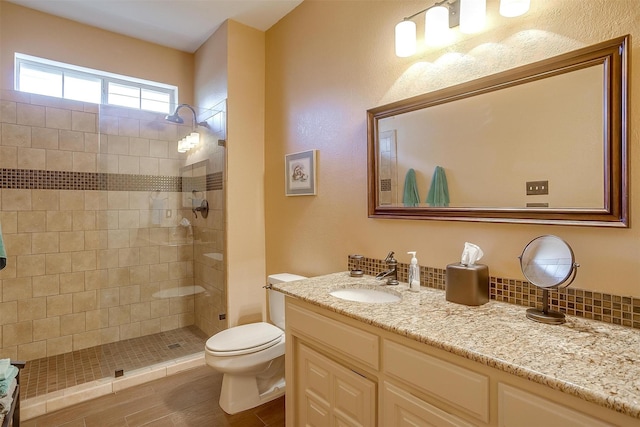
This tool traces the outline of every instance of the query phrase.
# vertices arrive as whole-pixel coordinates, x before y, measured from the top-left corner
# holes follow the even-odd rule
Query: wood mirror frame
[[[368,213],[370,218],[439,220],[576,225],[614,227],[628,227],[628,149],[627,145],[628,131],[627,113],[628,93],[628,53],[629,35],[520,67],[465,83],[367,110],[368,142]],[[475,207],[406,207],[397,205],[381,205],[379,198],[379,153],[378,120],[500,90],[593,66],[599,64],[604,65],[603,146],[604,170],[604,199],[602,208],[531,208],[497,207],[493,208]]]

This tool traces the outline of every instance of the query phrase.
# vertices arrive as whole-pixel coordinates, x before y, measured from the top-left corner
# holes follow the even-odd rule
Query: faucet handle
[[[397,262],[394,258],[394,252],[392,251],[390,251],[384,261],[386,262],[384,263],[390,264],[397,263]]]

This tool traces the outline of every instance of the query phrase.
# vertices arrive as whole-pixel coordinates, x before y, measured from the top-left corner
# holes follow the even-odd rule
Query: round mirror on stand
[[[549,309],[549,288],[564,288],[569,286],[575,279],[579,265],[575,261],[572,249],[563,239],[552,235],[545,235],[536,238],[527,244],[519,258],[522,272],[527,280],[532,284],[543,289],[543,306],[542,310],[535,308],[528,309],[526,313],[527,318],[536,321],[549,324],[561,324],[565,322],[565,314]]]

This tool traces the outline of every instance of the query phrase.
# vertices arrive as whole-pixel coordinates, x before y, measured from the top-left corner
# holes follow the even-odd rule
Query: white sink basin
[[[400,301],[401,297],[399,294],[375,289],[365,288],[341,288],[329,292],[330,295],[345,300],[357,302],[374,303],[391,303]]]

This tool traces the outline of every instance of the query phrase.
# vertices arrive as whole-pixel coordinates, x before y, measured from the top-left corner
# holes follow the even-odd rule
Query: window
[[[22,54],[15,53],[15,89],[20,91],[86,102],[119,106],[164,113],[171,113],[172,107],[177,105],[177,98],[178,88],[174,86],[67,64]]]

